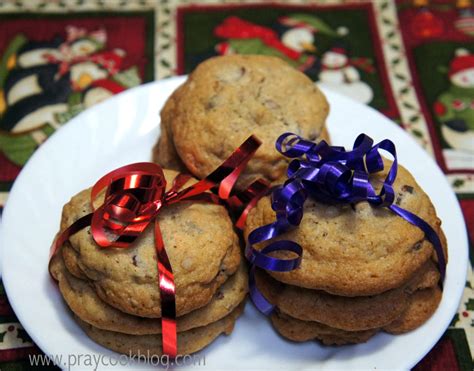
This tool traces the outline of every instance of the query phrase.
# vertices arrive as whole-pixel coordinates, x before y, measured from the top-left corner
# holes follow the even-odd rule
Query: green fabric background
[[[375,57],[369,24],[368,10],[353,9],[349,14],[346,10],[323,10],[303,11],[297,8],[285,8],[255,7],[255,8],[224,10],[220,9],[215,11],[209,10],[201,12],[185,13],[183,17],[184,43],[184,63],[185,73],[189,73],[203,60],[217,54],[214,50],[215,45],[225,40],[215,36],[213,30],[228,16],[237,16],[247,21],[263,26],[273,28],[278,24],[278,18],[294,13],[303,13],[316,16],[325,22],[334,29],[343,26],[349,28],[349,34],[342,38],[349,46],[351,57],[363,57],[372,59],[375,66]],[[372,74],[358,69],[362,80],[370,85],[374,93],[374,97],[370,105],[375,108],[381,110],[388,106],[378,72]],[[324,35],[316,33],[315,38],[315,44],[318,50],[316,54],[319,58],[324,51],[328,50],[337,39]],[[314,81],[317,76],[310,76]]]

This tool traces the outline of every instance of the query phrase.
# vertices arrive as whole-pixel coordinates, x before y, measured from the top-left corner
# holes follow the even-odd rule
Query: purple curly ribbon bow
[[[344,203],[354,203],[365,201],[377,207],[386,207],[396,214],[423,231],[427,240],[431,242],[437,253],[441,282],[445,279],[446,261],[439,237],[430,225],[414,214],[394,204],[395,193],[392,186],[396,178],[398,166],[395,145],[388,138],[373,146],[373,139],[364,134],[360,134],[355,141],[351,151],[346,151],[344,147],[331,146],[323,140],[316,144],[291,133],[285,133],[279,137],[276,143],[276,149],[286,157],[295,158],[288,166],[288,181],[272,191],[272,207],[276,214],[276,221],[253,230],[249,235],[245,252],[246,257],[252,265],[250,272],[250,293],[252,300],[258,309],[265,314],[270,314],[274,308],[259,291],[255,284],[255,267],[278,272],[286,272],[298,268],[301,262],[303,250],[299,244],[289,240],[272,241],[260,251],[253,248],[255,244],[271,240],[298,226],[303,216],[303,207],[308,195],[318,201],[331,204]],[[393,162],[378,195],[369,181],[369,174],[384,170],[384,162],[378,150],[385,150],[393,156]],[[275,251],[293,252],[296,257],[289,259],[280,259],[267,255]]]

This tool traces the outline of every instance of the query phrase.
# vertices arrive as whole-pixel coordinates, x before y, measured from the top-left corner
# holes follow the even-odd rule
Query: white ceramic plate
[[[16,181],[3,214],[3,226],[0,240],[3,251],[3,278],[10,302],[21,323],[39,347],[48,355],[63,355],[63,364],[68,360],[68,354],[112,355],[116,354],[90,341],[73,320],[47,270],[48,253],[51,242],[58,229],[62,206],[76,193],[92,184],[103,174],[119,166],[138,161],[149,160],[152,146],[159,134],[159,112],[167,97],[184,79],[176,78],[145,85],[123,93],[81,114],[52,136],[31,158]],[[325,347],[315,342],[300,344],[288,342],[277,335],[265,317],[261,315],[248,303],[244,315],[239,319],[231,336],[223,336],[199,354],[206,356],[206,367],[210,369],[391,369],[404,369],[412,367],[430,350],[444,332],[456,311],[465,282],[468,248],[463,218],[456,198],[441,171],[428,155],[401,129],[376,111],[334,93],[326,91],[332,110],[327,124],[334,144],[349,146],[360,132],[365,132],[378,141],[389,137],[397,146],[400,162],[409,169],[434,202],[448,240],[450,252],[443,299],[434,316],[424,325],[415,331],[401,336],[392,336],[380,333],[365,344],[340,347]]]

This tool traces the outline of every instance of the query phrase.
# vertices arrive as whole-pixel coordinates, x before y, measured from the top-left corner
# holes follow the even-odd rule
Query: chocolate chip
[[[210,110],[214,108],[215,108],[216,104],[215,101],[208,101],[205,106],[206,111],[207,110]]]
[[[136,254],[135,256],[134,254],[132,258],[133,264],[133,265],[137,267],[138,266],[137,261],[136,257],[137,258]]]
[[[323,232],[322,235],[324,237],[325,237],[329,234],[327,232]]]
[[[206,101],[205,108],[206,110],[210,110],[216,108],[219,104],[220,103],[219,96],[218,94],[211,96],[207,102]]]
[[[409,192],[407,193],[413,194],[414,188],[412,186],[408,185],[403,185],[402,187],[402,191],[405,192]]]
[[[216,298],[219,300],[223,299],[224,298],[224,294],[220,291],[219,290],[216,294]]]
[[[311,132],[308,137],[310,141],[313,141],[317,139],[318,137],[318,133],[316,132]]]
[[[412,248],[413,251],[417,251],[421,249],[422,243],[423,242],[419,242],[415,244]]]
[[[402,196],[400,195],[398,195],[395,202],[396,204],[396,205],[400,206],[402,200]]]

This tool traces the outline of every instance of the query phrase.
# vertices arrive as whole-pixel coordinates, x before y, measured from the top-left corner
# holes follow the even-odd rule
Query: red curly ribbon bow
[[[74,234],[86,227],[90,226],[94,240],[101,248],[129,248],[151,222],[155,223],[154,231],[158,270],[158,282],[161,296],[162,324],[162,339],[163,353],[175,357],[177,353],[177,338],[176,323],[175,284],[171,265],[166,252],[157,216],[163,207],[187,200],[204,201],[216,203],[223,199],[233,206],[243,206],[242,197],[230,196],[236,181],[250,159],[261,143],[252,135],[220,166],[206,178],[180,191],[191,176],[180,174],[176,177],[170,190],[166,192],[166,181],[162,168],[154,163],[136,163],[119,168],[103,176],[93,187],[91,193],[91,203],[93,212],[79,219],[61,233],[53,244],[50,257],[54,256],[65,242]],[[257,181],[243,194],[257,194],[262,188],[263,181]],[[93,203],[105,188],[106,192],[103,204],[95,210]],[[218,186],[218,195],[205,192]],[[247,209],[243,212],[244,218]]]

